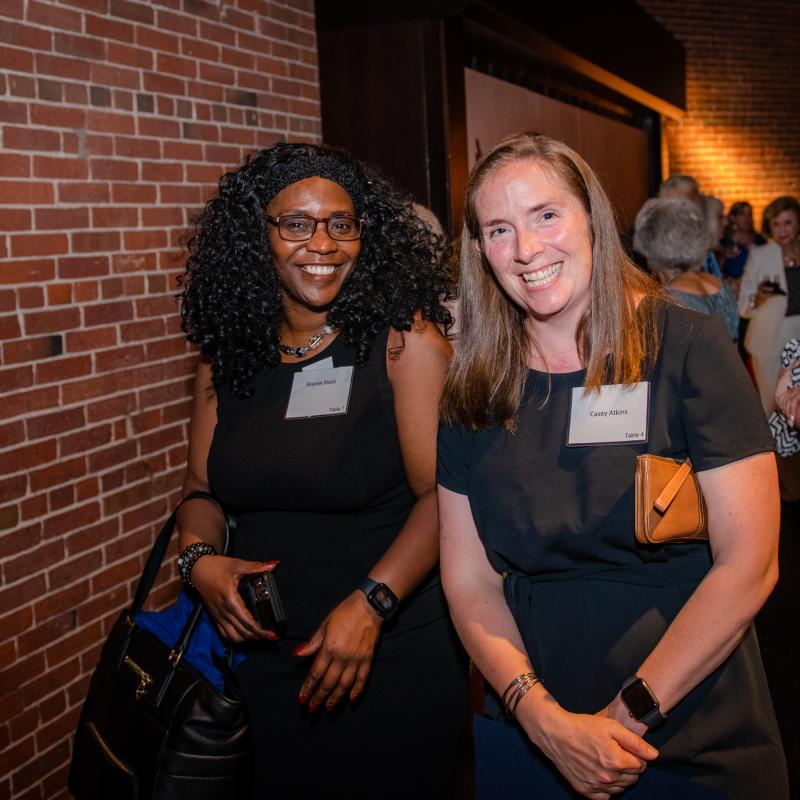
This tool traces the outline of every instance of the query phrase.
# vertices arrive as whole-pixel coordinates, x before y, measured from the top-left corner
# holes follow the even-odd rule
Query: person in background
[[[196,378],[184,492],[210,489],[237,517],[230,555],[223,556],[219,522],[188,508],[179,518],[182,578],[197,590],[224,637],[247,652],[235,674],[250,711],[255,753],[253,798],[368,797],[380,786],[381,797],[448,796],[467,705],[467,662],[448,616],[438,574],[438,523],[435,475],[437,408],[451,349],[439,328],[449,326],[449,315],[440,302],[446,290],[445,243],[418,219],[411,206],[385,179],[338,148],[307,144],[281,144],[252,154],[240,168],[222,177],[190,243],[182,297],[183,328],[202,353]],[[262,629],[243,604],[236,587],[244,574],[274,569],[287,620],[284,632]]]
[[[460,283],[462,330],[443,394],[438,453],[442,576],[450,610],[464,644],[493,691],[486,696],[486,717],[475,721],[476,777],[479,798],[608,798],[626,791],[625,797],[715,798],[787,800],[788,788],[780,739],[751,622],[776,582],[779,503],[772,440],[750,380],[720,319],[676,306],[622,251],[611,204],[592,169],[564,143],[520,132],[497,144],[474,168],[467,183]],[[662,546],[639,545],[634,532],[634,479],[637,454],[646,452],[692,462],[706,501],[710,542]]]
[[[772,241],[765,245],[751,247],[740,285],[739,308],[741,316],[749,319],[743,346],[751,358],[752,369],[765,413],[769,416],[775,408],[774,393],[779,371],[781,350],[788,340],[800,337],[800,204],[794,196],[781,196],[772,201],[764,210],[762,232],[768,233]]]
[[[653,198],[645,203],[638,213],[635,222],[634,247],[645,256],[652,273],[681,305],[708,314],[715,314],[723,320],[733,341],[738,339],[739,317],[737,303],[728,286],[718,278],[701,270],[708,252],[708,220],[701,215],[696,204],[688,200]],[[714,216],[713,223],[719,225],[719,216]]]
[[[679,174],[674,174],[662,182],[659,188],[658,197],[665,198],[675,198],[686,199],[699,204],[700,197],[700,193],[698,185],[696,181],[692,176]]]
[[[724,211],[724,204],[717,198],[710,195],[700,195],[699,203],[705,219],[707,234],[707,253],[702,267],[704,271],[722,280],[723,276],[720,265],[722,254],[721,240],[723,236],[727,220]]]
[[[728,215],[726,229],[722,240],[723,256],[721,263],[723,274],[738,299],[741,279],[750,248],[766,244],[767,240],[754,230],[752,205],[746,201],[737,201],[731,205]]]

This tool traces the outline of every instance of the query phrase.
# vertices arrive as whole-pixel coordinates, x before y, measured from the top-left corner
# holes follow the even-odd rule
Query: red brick
[[[62,357],[50,361],[37,364],[35,368],[35,379],[37,384],[43,384],[77,378],[91,373],[92,368],[90,356]]]
[[[26,606],[16,610],[0,619],[0,642],[18,635],[31,628],[33,624],[33,612],[30,606]]]
[[[160,183],[167,182],[177,182],[182,180],[183,174],[183,170],[182,165],[155,162],[151,163],[147,162],[143,162],[142,167],[142,181],[152,181]],[[179,135],[179,129],[176,125],[176,135]]]
[[[96,207],[92,209],[92,226],[98,228],[125,228],[136,227],[138,224],[138,211],[136,208],[107,206],[105,207]]]
[[[31,205],[52,203],[54,199],[53,184],[19,181],[0,181],[0,204],[23,205]]]
[[[115,183],[111,185],[112,193],[112,201],[116,203],[123,203],[143,205],[155,203],[157,196],[156,187],[149,185],[145,185],[137,183],[131,184],[119,183]],[[156,209],[157,213],[161,209]]]
[[[55,255],[66,252],[68,248],[68,237],[63,234],[36,234],[11,236],[11,253],[14,258],[37,256]]]
[[[19,522],[19,507],[16,505],[11,505],[1,508],[0,509],[0,531],[5,531],[11,529],[16,528]]]
[[[72,284],[51,284],[47,286],[47,301],[48,305],[64,305],[69,304],[73,301]]]
[[[76,502],[82,502],[97,497],[100,491],[99,484],[99,478],[92,476],[78,482],[75,486],[75,492]]]
[[[27,18],[28,22],[55,28],[76,31],[80,31],[82,27],[81,14],[60,7],[56,7],[52,3],[36,2],[36,0],[29,0],[28,5]],[[40,49],[49,49],[49,46]]]
[[[76,308],[70,308],[51,311],[31,312],[25,314],[25,329],[27,335],[46,333],[55,333],[73,328],[80,327],[80,311]]]
[[[198,30],[197,20],[190,16],[175,14],[166,10],[159,10],[156,22],[156,27],[160,29],[165,29],[174,31],[192,36],[197,36]]]
[[[153,9],[147,5],[140,2],[130,2],[127,0],[110,0],[110,6],[109,11],[112,16],[119,17],[148,25],[152,25],[154,21],[155,17]]]
[[[46,584],[44,575],[37,575],[17,586],[11,587],[0,591],[0,616],[13,609],[19,608],[44,594],[46,590]]]
[[[109,273],[109,256],[102,255],[98,256],[63,257],[58,260],[58,276],[62,279],[72,279],[93,276],[105,275]],[[104,239],[82,240],[87,244],[94,241],[98,248]],[[106,238],[105,241],[110,243],[116,240]]]
[[[197,65],[195,60],[179,57],[165,53],[158,53],[156,60],[156,72],[177,75],[188,78],[194,78],[197,74]]]
[[[40,545],[15,558],[5,560],[3,567],[4,583],[13,583],[34,574],[45,571],[53,564],[59,563],[64,558],[64,543],[60,538]]]
[[[21,741],[13,743],[9,749],[0,752],[0,775],[10,777],[12,771],[16,769],[22,764],[29,762],[35,756],[35,747],[34,738],[31,736]],[[8,787],[8,794],[2,794],[3,800],[11,797],[10,781]],[[4,703],[8,702],[4,698]]]
[[[102,554],[97,550],[92,550],[76,558],[67,561],[50,569],[48,573],[48,586],[51,591],[57,590],[87,576],[92,572],[99,568],[102,563]]]
[[[141,565],[140,558],[136,556],[125,561],[115,564],[92,578],[92,590],[93,594],[97,594],[117,586],[122,585],[127,581],[139,575],[141,571]]]
[[[89,212],[87,208],[39,208],[35,212],[36,228],[40,230],[63,230],[89,227]]]
[[[61,614],[66,610],[70,612],[80,603],[88,598],[90,591],[90,585],[88,580],[81,583],[76,584],[60,591],[55,591],[47,594],[34,604],[33,609],[37,626],[56,615]],[[69,553],[69,540],[67,540],[67,548]]]
[[[129,181],[136,181],[138,178],[138,164],[134,161],[126,161],[119,159],[92,159],[91,164],[91,175],[94,180]]]
[[[94,592],[88,601],[77,608],[77,615],[79,624],[85,624],[109,613],[116,615],[130,602],[131,596],[126,585],[116,585],[108,592],[101,594]]]
[[[48,513],[49,508],[48,503],[48,499],[46,494],[40,494],[35,496],[25,498],[20,504],[20,509],[22,517],[25,521],[42,517]],[[40,527],[40,522],[34,524]]]
[[[111,426],[106,424],[85,429],[79,432],[65,436],[59,438],[59,451],[62,458],[73,454],[86,452],[98,448],[111,441]]]
[[[96,232],[87,233],[78,233],[72,234],[72,252],[102,252],[115,251],[120,248],[120,235],[117,231]]]
[[[50,336],[23,339],[18,341],[5,343],[3,347],[3,357],[4,363],[9,364],[19,363],[46,358],[53,356],[53,341],[54,337]],[[8,388],[7,384],[4,383],[4,387]]]
[[[109,202],[110,197],[109,187],[107,183],[60,183],[58,187],[59,202],[72,203],[86,202],[95,203]],[[82,169],[84,175],[88,175],[88,165],[84,159]],[[66,159],[59,159],[62,161],[69,161]],[[76,174],[75,177],[82,177]]]
[[[34,260],[7,261],[0,268],[0,283],[4,284],[45,282],[52,279],[55,274],[55,262],[51,259],[38,259]]]
[[[35,439],[62,433],[85,425],[84,409],[79,407],[31,417],[26,422],[27,430],[29,439]]]
[[[52,466],[32,472],[30,476],[31,487],[33,491],[39,491],[83,477],[86,473],[86,461],[82,456],[68,461],[62,461]]]
[[[108,51],[108,61],[111,63],[120,64],[137,69],[150,70],[153,68],[154,60],[154,54],[151,50],[109,42],[107,47]]]
[[[135,458],[137,454],[137,446],[135,440],[129,440],[89,455],[89,467],[92,473],[102,471],[116,465],[128,462]]]
[[[0,176],[8,177],[23,178],[30,176],[30,156],[14,153],[0,153]]]
[[[62,105],[52,106],[35,104],[30,107],[30,120],[32,124],[61,128],[68,128],[73,130],[85,127],[86,121],[86,112],[82,109],[66,108]],[[42,133],[52,133],[43,129]]]
[[[88,417],[90,422],[95,422],[126,415],[136,408],[136,400],[133,392],[128,394],[118,395],[112,398],[88,404],[87,409]]]
[[[159,24],[158,28],[152,28],[138,27],[136,31],[136,43],[141,47],[154,51],[160,51],[176,53],[179,52],[179,40],[178,36],[164,32]]]
[[[24,425],[22,421],[18,421],[3,425],[0,425],[0,448],[5,448],[18,443],[23,440],[25,435],[24,430]]]
[[[31,50],[50,50],[50,33],[37,27],[10,22],[6,20],[0,28],[0,42]]]
[[[139,341],[162,337],[165,335],[165,327],[163,319],[156,318],[120,325],[120,332],[122,341]]]
[[[9,474],[36,467],[54,460],[56,456],[56,440],[51,439],[0,453],[0,474]]]
[[[43,287],[39,286],[33,287],[20,287],[17,291],[19,309],[39,308],[44,306],[44,294]]]
[[[98,642],[101,638],[102,633],[99,624],[95,623],[61,640],[46,650],[47,662],[49,666],[55,666],[79,654]]]
[[[59,514],[52,515],[44,521],[43,534],[45,538],[51,538],[96,522],[100,515],[100,508],[98,502],[90,502]]]
[[[23,71],[29,73],[33,71],[34,58],[32,52],[12,47],[0,46],[0,68]]]
[[[62,608],[61,613],[45,622],[37,624],[35,628],[23,634],[18,637],[18,650],[21,658],[41,649],[46,645],[64,635],[74,628],[74,617],[72,611],[66,611]]]
[[[118,517],[109,520],[105,520],[94,526],[83,528],[76,533],[69,536],[66,543],[67,551],[70,556],[92,549],[98,548],[119,536],[120,528]],[[88,596],[88,587],[86,593]]]
[[[56,406],[58,402],[58,387],[49,387],[45,389],[28,390],[14,394],[6,394],[0,407],[0,418],[10,418],[18,415]]]
[[[102,16],[97,16],[93,14],[85,14],[85,31],[87,35],[104,39],[113,39],[125,42],[134,42],[135,30],[134,26],[128,23]]]
[[[0,339],[15,339],[20,337],[21,333],[18,319],[16,315],[4,315],[0,317]]]

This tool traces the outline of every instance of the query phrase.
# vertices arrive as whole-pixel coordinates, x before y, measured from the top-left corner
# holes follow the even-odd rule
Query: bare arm
[[[777,553],[780,507],[775,459],[771,452],[752,456],[724,466],[700,472],[698,476],[708,509],[710,543],[714,564],[637,672],[650,684],[664,711],[668,711],[729,656],[740,641],[777,581],[778,569]],[[644,726],[631,720],[618,695],[609,706],[608,713],[634,730],[643,730]]]
[[[274,569],[274,562],[259,563],[224,557],[207,555],[197,560],[191,574],[191,578],[223,636],[232,641],[261,638],[274,639],[276,634],[260,628],[244,606],[238,593],[238,583],[241,576],[247,573]],[[212,387],[210,366],[200,361],[196,375],[190,425],[187,471],[183,486],[183,497],[194,491],[210,491],[207,468],[208,456],[217,419],[216,413],[217,399]],[[213,545],[219,553],[223,553],[225,523],[221,513],[212,503],[200,499],[187,501],[178,512],[179,541],[181,550],[196,541],[203,541]]]
[[[439,507],[441,523],[441,567],[443,583],[453,619],[462,641],[473,660],[489,683],[501,694],[515,677],[532,669],[518,628],[504,598],[501,576],[490,565],[477,533],[467,497],[439,486]],[[645,761],[656,757],[658,751],[614,720],[590,715],[569,713],[562,708],[540,683],[524,696],[517,709],[517,719],[529,737],[556,766],[573,787],[583,795],[596,800],[605,800],[635,782],[645,766]]]
[[[800,386],[791,387],[790,385],[793,371],[800,363],[799,361],[795,361],[786,368],[780,371],[775,390],[774,398],[777,406],[786,418],[789,426],[794,426],[796,421],[800,418]]]
[[[438,406],[451,349],[435,325],[417,320],[411,331],[401,335],[394,331],[390,332],[389,349],[393,348],[395,339],[404,345],[399,357],[387,359],[388,376],[393,391],[395,416],[406,478],[416,501],[404,526],[385,553],[369,572],[369,577],[388,586],[402,601],[435,565],[438,558],[438,522],[435,484],[436,434],[438,426]],[[355,590],[330,614],[307,643],[297,651],[298,656],[316,655],[301,691],[301,702],[308,700],[310,711],[323,703],[329,710],[347,693],[352,701],[362,692],[370,669],[372,657],[383,622],[361,591]]]

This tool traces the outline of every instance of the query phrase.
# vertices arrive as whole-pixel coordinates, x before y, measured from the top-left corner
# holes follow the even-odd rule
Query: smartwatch
[[[397,597],[386,584],[375,581],[370,578],[366,578],[357,588],[364,593],[368,601],[380,617],[388,620],[396,612],[399,602]]]
[[[634,674],[624,682],[620,694],[623,702],[627,708],[630,716],[651,728],[655,728],[666,720],[667,716],[660,711],[658,700],[646,681]]]

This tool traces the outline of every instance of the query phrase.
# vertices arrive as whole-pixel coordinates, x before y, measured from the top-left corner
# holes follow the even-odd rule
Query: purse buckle
[[[135,698],[138,702],[145,695],[152,684],[152,680],[151,676],[128,656],[124,656],[123,663],[127,666],[138,676],[139,683],[135,691]]]

